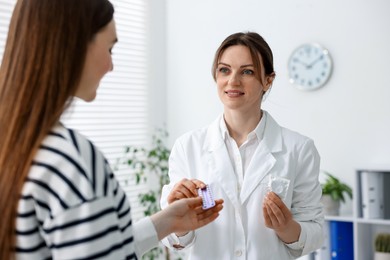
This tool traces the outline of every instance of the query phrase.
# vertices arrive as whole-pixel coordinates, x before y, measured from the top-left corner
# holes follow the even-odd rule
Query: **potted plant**
[[[144,183],[148,183],[149,190],[144,193],[140,193],[138,196],[140,203],[144,208],[144,216],[149,216],[160,210],[160,206],[159,204],[162,187],[169,182],[168,169],[168,161],[170,153],[170,149],[168,149],[164,142],[168,136],[168,132],[163,129],[157,129],[156,133],[152,137],[152,142],[150,147],[143,147],[129,146],[125,147],[125,154],[116,164],[126,164],[131,170],[131,174],[135,174],[135,184],[138,185]],[[168,260],[172,259],[181,260],[183,256],[178,252],[172,252],[167,248],[161,245],[161,246],[153,249],[146,253],[142,258],[146,260],[164,259]]]
[[[381,233],[377,235],[375,241],[375,249],[374,260],[390,260],[390,234],[388,233]]]
[[[323,171],[327,176],[326,182],[322,184],[322,196],[321,200],[324,207],[324,211],[325,215],[339,215],[340,202],[345,202],[345,193],[352,199],[352,191],[351,187],[344,183],[343,183],[337,178],[328,172]]]

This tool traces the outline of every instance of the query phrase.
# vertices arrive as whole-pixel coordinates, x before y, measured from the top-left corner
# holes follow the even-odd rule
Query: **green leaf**
[[[345,198],[344,196],[345,192],[352,200],[352,189],[347,184],[343,183],[337,178],[328,172],[324,172],[328,177],[325,182],[325,183],[321,184],[322,189],[322,193],[325,195],[329,195],[331,196],[333,200],[338,201],[345,202]]]
[[[375,251],[379,252],[390,253],[390,234],[388,233],[379,233],[381,234],[377,234],[375,241]]]

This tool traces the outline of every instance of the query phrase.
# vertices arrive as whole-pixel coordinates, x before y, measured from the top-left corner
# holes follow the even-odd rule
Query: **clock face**
[[[306,44],[302,45],[293,51],[288,62],[288,69],[290,82],[299,88],[305,90],[313,90],[318,88],[322,86],[327,82],[330,77],[332,69],[332,61],[328,51],[319,45],[314,43],[310,44]]]

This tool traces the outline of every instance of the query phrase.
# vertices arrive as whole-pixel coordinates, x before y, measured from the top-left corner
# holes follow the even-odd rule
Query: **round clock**
[[[291,83],[298,87],[299,89],[308,90],[312,90],[317,89],[321,87],[327,82],[331,75],[332,67],[332,61],[328,50],[324,48],[320,45],[315,43],[309,43],[307,44],[303,44],[293,51],[289,59],[288,64],[289,79]]]

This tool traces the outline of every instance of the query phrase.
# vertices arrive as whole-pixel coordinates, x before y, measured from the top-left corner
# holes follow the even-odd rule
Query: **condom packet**
[[[286,197],[290,182],[290,180],[285,178],[272,175],[270,175],[269,178],[268,186],[268,190],[273,192],[279,196],[283,201]]]

